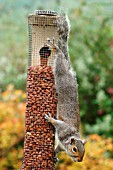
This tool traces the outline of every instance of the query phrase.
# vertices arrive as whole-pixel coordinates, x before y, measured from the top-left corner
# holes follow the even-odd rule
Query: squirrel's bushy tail
[[[58,45],[60,49],[63,53],[65,57],[69,64],[69,68],[70,66],[70,60],[68,52],[68,41],[70,29],[70,26],[69,21],[67,16],[63,11],[60,15],[60,18],[59,16],[57,22],[58,32],[59,36]]]

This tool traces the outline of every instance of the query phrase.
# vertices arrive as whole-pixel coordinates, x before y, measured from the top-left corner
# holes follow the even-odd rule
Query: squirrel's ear
[[[85,145],[87,143],[87,139],[83,139],[85,140],[82,140],[83,145]]]
[[[75,138],[73,137],[69,138],[65,143],[66,144],[71,144],[71,145],[75,144]]]
[[[70,140],[71,140],[70,143],[71,141],[71,145],[75,144],[75,138],[73,136]]]

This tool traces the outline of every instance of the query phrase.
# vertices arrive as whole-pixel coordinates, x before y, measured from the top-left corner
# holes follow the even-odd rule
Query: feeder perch
[[[47,45],[47,38],[54,39],[55,43],[58,44],[58,38],[56,20],[58,16],[56,12],[48,11],[35,11],[35,13],[28,16],[29,39],[29,54],[28,63],[27,86],[27,98],[26,102],[25,123],[25,134],[24,145],[23,160],[21,170],[54,170],[54,144],[55,134],[54,127],[45,120],[45,114],[51,113],[52,117],[56,117],[56,98],[55,85],[53,71],[54,58],[55,54]]]

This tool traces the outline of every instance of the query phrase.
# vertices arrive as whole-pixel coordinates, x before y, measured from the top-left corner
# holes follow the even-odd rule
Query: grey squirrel
[[[48,39],[48,46],[50,46],[56,53],[54,65],[54,78],[55,76],[56,89],[58,94],[57,115],[57,119],[52,118],[50,114],[46,114],[45,117],[55,128],[56,130],[56,134],[58,139],[58,143],[55,149],[55,153],[57,153],[64,150],[71,157],[73,161],[77,162],[81,162],[83,158],[85,150],[84,147],[86,140],[81,140],[79,131],[80,117],[79,113],[78,94],[78,87],[76,77],[73,70],[72,69],[69,58],[68,53],[67,42],[68,44],[69,26],[68,21],[66,16],[62,15],[64,16],[59,17],[57,22],[59,38],[58,42],[58,46]]]

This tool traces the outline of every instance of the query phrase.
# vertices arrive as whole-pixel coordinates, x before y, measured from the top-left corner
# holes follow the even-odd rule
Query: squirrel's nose
[[[78,159],[78,162],[82,162],[82,159]]]
[[[78,158],[78,162],[81,162],[80,158],[79,160]]]

